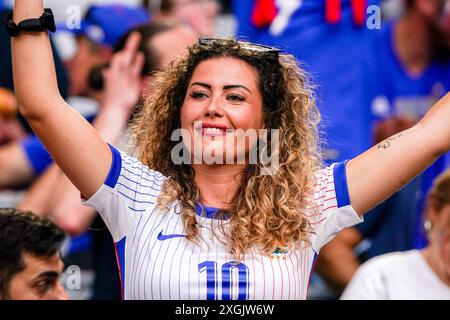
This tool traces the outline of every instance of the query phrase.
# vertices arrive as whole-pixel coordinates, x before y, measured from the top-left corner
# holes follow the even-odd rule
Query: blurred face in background
[[[421,15],[427,19],[429,23],[429,29],[433,37],[433,46],[438,50],[450,50],[450,0],[416,0],[413,4],[413,8],[418,11]]]
[[[198,39],[198,35],[194,31],[194,30],[187,26],[180,25],[171,29],[167,31],[156,34],[155,36],[151,38],[148,45],[149,45],[152,51],[156,53],[157,59],[159,64],[159,68],[162,68],[166,66],[178,56],[186,52],[188,46],[192,45]]]
[[[219,3],[215,0],[173,0],[173,5],[171,15],[176,19],[191,26],[194,30],[202,36],[212,36],[215,32],[215,21],[221,9]]]
[[[179,56],[187,52],[188,47],[198,40],[198,35],[191,27],[181,24],[180,24],[170,29],[157,33],[150,38],[146,44],[146,49],[154,62],[152,64],[155,71],[164,69],[166,67]],[[144,95],[152,95],[152,87],[148,85],[152,82],[152,75],[146,76],[142,79],[142,91]]]
[[[88,96],[88,84],[89,74],[93,67],[97,66],[97,65],[106,63],[110,59],[112,54],[111,49],[107,48],[107,47],[96,44],[86,37],[82,36],[78,36],[76,39],[77,45],[76,51],[70,59],[66,61],[66,66],[70,81],[70,95],[75,96]]]

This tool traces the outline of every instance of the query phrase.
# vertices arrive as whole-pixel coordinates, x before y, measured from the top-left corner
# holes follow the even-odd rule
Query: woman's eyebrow
[[[251,90],[246,87],[242,85],[227,85],[222,88],[225,90],[239,88],[240,88],[244,89],[250,93],[251,93]]]
[[[239,85],[235,84],[237,85],[227,85],[223,86],[223,89],[226,90],[238,88],[240,88],[244,89],[250,93],[252,91],[243,85]],[[191,87],[195,85],[197,85],[211,89],[212,87],[211,85],[203,82],[195,82],[191,84]]]
[[[191,87],[195,85],[197,85],[205,87],[209,89],[213,88],[212,87],[212,86],[206,83],[200,82],[195,82],[193,83],[192,83],[190,87]]]

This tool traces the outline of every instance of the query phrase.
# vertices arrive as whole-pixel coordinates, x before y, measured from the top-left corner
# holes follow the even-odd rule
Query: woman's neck
[[[200,192],[200,202],[205,206],[226,209],[230,204],[234,198],[241,184],[243,177],[243,173],[247,165],[229,165],[193,165],[195,172],[195,182]]]
[[[434,248],[432,244],[421,251],[421,253],[424,258],[426,262],[441,281],[447,285],[450,286],[450,275],[446,272],[445,268],[442,268],[440,263],[439,262],[439,250],[438,248]]]

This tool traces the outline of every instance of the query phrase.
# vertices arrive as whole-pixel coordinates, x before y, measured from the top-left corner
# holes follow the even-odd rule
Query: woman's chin
[[[194,164],[205,164],[209,165],[218,164],[245,164],[246,154],[245,149],[242,153],[234,147],[228,149],[225,144],[219,143],[216,142],[211,142],[207,144],[203,144],[203,148],[199,148],[195,149],[195,153],[193,157],[195,160]]]

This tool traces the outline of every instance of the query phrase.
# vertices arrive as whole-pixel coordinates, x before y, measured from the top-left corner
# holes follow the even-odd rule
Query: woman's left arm
[[[385,140],[347,163],[347,183],[352,207],[360,216],[396,192],[429,166],[440,156],[450,150],[450,92],[445,97],[435,104],[419,123],[411,128],[395,135]]]

